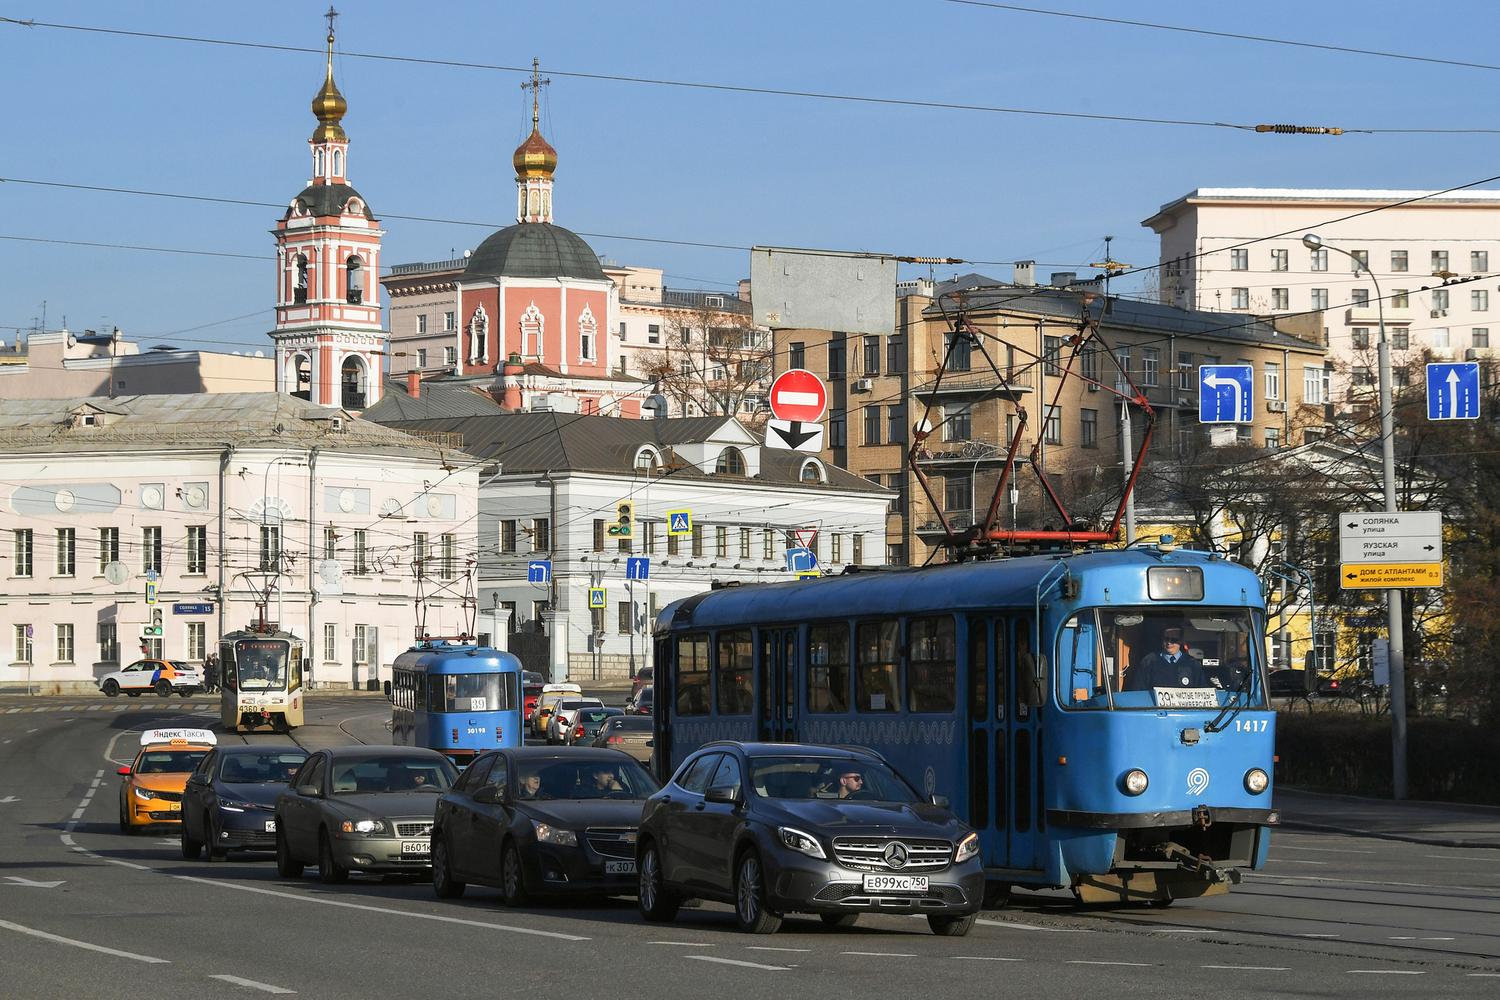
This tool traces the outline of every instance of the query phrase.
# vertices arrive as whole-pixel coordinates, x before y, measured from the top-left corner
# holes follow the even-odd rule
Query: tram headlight
[[[364,819],[365,820],[352,821],[346,820],[341,823],[341,831],[345,833],[374,834],[386,832],[386,825],[382,820]]]
[[[961,863],[977,855],[980,845],[979,839],[976,832],[971,832],[959,842],[955,851],[954,863]]]
[[[1142,770],[1137,768],[1126,772],[1121,780],[1121,788],[1128,795],[1137,796],[1145,792],[1149,784],[1148,775]]]
[[[1252,768],[1246,772],[1244,779],[1244,785],[1247,791],[1253,794],[1261,794],[1266,790],[1269,784],[1269,778],[1266,772],[1259,768]]]

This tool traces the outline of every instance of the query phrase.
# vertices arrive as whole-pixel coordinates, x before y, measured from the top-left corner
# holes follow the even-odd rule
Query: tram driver
[[[1149,653],[1128,670],[1124,687],[1125,691],[1147,691],[1157,687],[1201,688],[1211,686],[1201,660],[1193,655],[1184,640],[1183,629],[1174,627],[1165,629],[1162,634],[1160,651]]]

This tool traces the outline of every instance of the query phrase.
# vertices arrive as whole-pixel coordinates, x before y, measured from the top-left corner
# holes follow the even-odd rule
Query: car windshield
[[[1223,706],[1264,707],[1266,698],[1256,675],[1259,668],[1258,623],[1247,609],[1142,607],[1090,609],[1076,614],[1065,623],[1057,638],[1056,673],[1059,701],[1066,708],[1104,710],[1157,710],[1163,708],[1217,708]]]
[[[196,750],[146,750],[141,753],[133,769],[137,774],[189,772],[195,770],[209,751],[205,749]]]
[[[592,726],[598,725],[604,720],[610,717],[612,713],[605,709],[585,709],[580,712],[577,722]]]
[[[453,783],[456,773],[451,764],[441,759],[392,756],[334,763],[332,791],[336,794],[350,794],[428,791],[437,793],[447,790]]]
[[[308,756],[304,751],[278,751],[270,752],[224,755],[220,763],[218,779],[226,783],[251,784],[269,783],[280,784],[287,783]]]
[[[751,758],[751,784],[760,798],[802,800],[814,799],[909,803],[920,801],[913,789],[889,767],[874,761],[817,757],[774,756]]]
[[[655,780],[635,761],[627,759],[615,760],[551,760],[522,763],[517,772],[518,798],[529,800],[568,799],[577,800],[606,799],[645,799],[659,789]]]

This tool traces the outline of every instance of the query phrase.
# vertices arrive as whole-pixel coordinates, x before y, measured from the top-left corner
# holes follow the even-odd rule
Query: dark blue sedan
[[[184,859],[220,860],[231,850],[272,851],[275,845],[275,800],[309,754],[295,745],[258,744],[241,746],[219,746],[207,755],[188,779],[182,802],[181,851]]]

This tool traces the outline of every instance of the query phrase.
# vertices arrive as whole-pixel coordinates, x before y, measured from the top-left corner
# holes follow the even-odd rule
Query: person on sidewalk
[[[1148,654],[1130,668],[1125,679],[1125,691],[1146,691],[1158,687],[1200,688],[1211,686],[1200,659],[1193,656],[1184,642],[1182,628],[1168,628],[1162,634],[1161,651]]]

